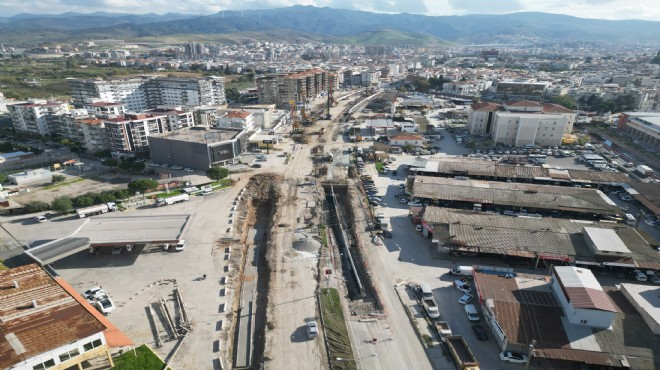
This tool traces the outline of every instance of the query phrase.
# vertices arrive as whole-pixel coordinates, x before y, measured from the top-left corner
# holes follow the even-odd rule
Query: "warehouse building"
[[[486,181],[457,178],[449,178],[422,176],[415,176],[412,180],[412,196],[428,203],[433,202],[458,208],[471,207],[475,204],[481,204],[484,210],[507,210],[524,211],[530,214],[560,212],[565,215],[574,216],[580,216],[588,219],[597,216],[617,214],[621,209],[600,190],[559,186]]]
[[[522,352],[531,356],[531,363],[552,368],[578,368],[583,365],[610,368],[626,368],[647,369],[660,368],[660,358],[655,353],[660,346],[660,338],[649,330],[641,316],[629,308],[630,304],[617,289],[603,289],[589,270],[572,267],[553,268],[551,277],[530,275],[512,278],[481,273],[474,273],[474,286],[486,325],[502,351]]]
[[[618,187],[628,183],[630,179],[627,174],[619,172],[608,172],[572,169],[559,169],[532,165],[526,166],[520,166],[505,164],[473,158],[445,156],[435,161],[423,159],[431,164],[413,170],[418,174],[429,176],[437,176],[448,177],[463,176],[483,180],[523,182],[558,185],[604,186],[614,186]]]
[[[425,208],[421,221],[424,235],[431,238],[437,253],[445,253],[500,256],[504,260],[526,261],[527,265],[538,266],[543,264],[570,263],[610,272],[627,273],[637,268],[660,271],[660,255],[648,253],[653,249],[633,228],[623,224],[550,218],[514,217],[485,212],[475,212],[467,210],[456,210],[430,206]],[[614,246],[603,245],[602,237],[611,237],[621,243]],[[594,252],[593,247],[589,245],[594,239],[600,248]],[[590,239],[584,229],[589,229]],[[627,253],[617,251],[627,250]]]
[[[176,131],[153,135],[148,137],[151,158],[153,162],[163,164],[180,166],[204,171],[215,165],[226,165],[232,163],[247,149],[247,143],[251,132],[242,129],[194,127]]]

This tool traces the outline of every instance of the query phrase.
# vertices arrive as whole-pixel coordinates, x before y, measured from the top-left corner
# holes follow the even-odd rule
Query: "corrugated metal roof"
[[[413,196],[423,198],[474,202],[507,206],[512,206],[543,209],[572,211],[602,214],[613,214],[620,210],[615,204],[607,201],[605,196],[599,190],[534,184],[509,183],[490,181],[469,180],[424,176],[415,176],[413,186]]]
[[[586,269],[569,266],[557,266],[552,268],[554,274],[567,297],[567,299],[575,308],[592,309],[614,312],[618,311],[609,297],[603,290],[600,284],[590,270]]]
[[[29,358],[39,354],[104,331],[106,327],[98,320],[41,268],[36,263],[0,272],[0,331],[0,364],[0,368],[7,368],[20,362],[25,358]],[[16,345],[12,346],[7,338],[7,334],[14,334],[16,338],[25,349],[25,353],[18,357],[15,351]],[[32,306],[33,299],[37,302],[37,307]],[[17,282],[19,287],[15,289],[13,281]]]
[[[585,227],[584,231],[597,250],[601,252],[606,252],[630,254],[631,252],[622,241],[614,230],[608,229]]]

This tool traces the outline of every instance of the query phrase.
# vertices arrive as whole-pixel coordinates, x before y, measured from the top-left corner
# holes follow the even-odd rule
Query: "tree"
[[[4,174],[0,174],[0,184],[3,183],[7,182],[9,180],[8,176]]]
[[[144,179],[139,179],[129,182],[128,186],[128,190],[133,193],[137,192],[144,193],[149,190],[156,189],[159,185],[157,181],[151,179],[143,178]]]
[[[142,171],[146,168],[146,164],[145,166],[144,162],[134,162],[133,164],[132,162],[130,169],[137,172]]]
[[[114,192],[110,191],[107,191],[96,194],[95,194],[94,198],[95,204],[98,204],[112,202],[116,199],[115,196]]]
[[[235,88],[226,88],[225,91],[226,99],[229,101],[238,102],[240,99],[240,92]]]
[[[225,178],[230,175],[229,174],[229,170],[223,167],[213,167],[209,169],[208,169],[206,173],[206,176],[213,180],[217,181]]]
[[[569,109],[574,110],[578,107],[576,103],[570,96],[566,95],[559,95],[552,98],[553,103],[561,105]]]
[[[593,59],[591,56],[587,56],[585,60],[585,63],[592,63]]]
[[[406,144],[403,146],[403,150],[408,153],[412,151],[413,150],[413,146],[410,144]]]
[[[76,207],[84,207],[91,206],[95,204],[94,198],[94,194],[87,193],[79,196],[74,199],[73,202]]]
[[[131,195],[131,194],[128,189],[119,189],[112,192],[113,195],[115,200],[121,200],[129,198]]]
[[[51,208],[55,211],[59,213],[66,213],[70,212],[73,208],[73,202],[70,198],[66,197],[59,197],[55,199],[54,199],[51,204]]]
[[[27,213],[30,213],[41,212],[49,209],[50,207],[48,203],[40,201],[30,201],[25,205],[25,209]]]
[[[62,175],[57,175],[57,174],[52,176],[52,183],[58,183],[63,181],[67,178],[66,177]]]

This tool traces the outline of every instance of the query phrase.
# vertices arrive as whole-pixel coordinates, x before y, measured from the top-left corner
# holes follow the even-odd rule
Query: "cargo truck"
[[[435,328],[437,332],[438,336],[439,339],[443,342],[445,342],[447,337],[451,336],[452,332],[448,322],[444,321],[436,321],[435,324]]]
[[[440,315],[438,307],[434,299],[435,298],[423,298],[422,303],[422,304],[430,319],[436,319],[440,317]]]
[[[165,198],[159,198],[157,201],[157,206],[164,206],[182,202],[190,200],[189,199],[189,195],[187,194],[181,194],[173,196],[172,196]]]
[[[76,212],[79,218],[83,218],[86,217],[105,213],[115,211],[118,209],[116,204],[114,202],[110,202],[102,204],[86,207],[76,209]]]
[[[653,174],[653,169],[646,165],[639,165],[636,167],[636,171],[640,174],[646,176]]]
[[[479,370],[479,364],[466,342],[462,336],[447,336],[445,342],[451,355],[451,356],[459,370]]]

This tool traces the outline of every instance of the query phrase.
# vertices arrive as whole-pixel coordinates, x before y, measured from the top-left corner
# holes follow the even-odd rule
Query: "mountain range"
[[[308,6],[293,6],[284,8],[243,11],[226,11],[209,15],[179,14],[173,13],[163,14],[69,13],[54,15],[24,14],[0,18],[0,40],[6,44],[55,41],[72,41],[97,38],[120,38],[129,39],[158,36],[187,35],[194,41],[193,35],[225,35],[250,33],[251,38],[258,38],[262,32],[267,40],[282,37],[335,42],[397,44],[440,44],[448,42],[467,44],[513,43],[528,42],[600,41],[623,44],[656,43],[660,42],[660,22],[633,20],[609,20],[587,19],[555,14],[527,12],[498,15],[432,16],[412,14],[386,14]]]

